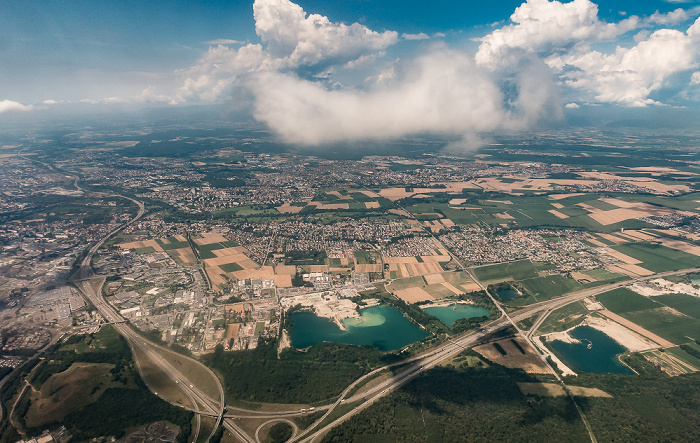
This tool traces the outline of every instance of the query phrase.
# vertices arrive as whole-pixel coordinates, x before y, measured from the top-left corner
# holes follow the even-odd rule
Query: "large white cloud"
[[[18,102],[10,100],[4,99],[6,100],[0,100],[0,113],[10,112],[23,111],[28,111],[33,109],[33,105],[24,105]]]
[[[593,93],[596,101],[607,103],[614,103],[626,106],[644,106],[657,102],[649,96],[667,85],[668,79],[675,74],[696,68],[700,59],[700,18],[685,32],[669,29],[659,29],[630,48],[617,47],[615,53],[607,54],[596,51],[585,51],[550,60],[550,64],[562,70],[562,76],[569,86]]]
[[[253,5],[256,31],[264,44],[249,44],[236,49],[223,45],[212,47],[190,68],[181,72],[186,78],[179,94],[179,101],[197,98],[208,101],[224,98],[236,82],[248,74],[260,71],[292,69],[302,66],[319,66],[320,70],[331,65],[353,65],[382,52],[387,47],[399,41],[398,33],[393,31],[375,32],[362,25],[355,23],[351,25],[330,22],[328,18],[315,14],[308,15],[301,7],[287,0],[256,0]]]
[[[471,136],[476,133],[502,128],[518,128],[529,123],[556,96],[539,75],[530,75],[530,69],[524,69],[525,74],[514,79],[516,89],[523,92],[508,105],[496,82],[475,66],[472,55],[439,47],[405,66],[397,78],[387,83],[381,83],[368,91],[352,90],[329,90],[320,84],[301,79],[295,75],[276,72],[262,73],[251,78],[249,86],[255,97],[255,117],[266,123],[286,141],[310,144],[347,140],[386,138],[425,132],[447,132]]]
[[[510,18],[513,23],[498,29],[483,38],[476,56],[477,64],[491,68],[497,68],[511,63],[522,57],[523,51],[536,53],[542,51],[552,52],[588,39],[609,40],[636,27],[640,21],[635,15],[617,23],[606,23],[598,20],[598,6],[588,0],[574,0],[568,3],[544,0],[528,0],[517,8]]]
[[[666,86],[674,75],[696,68],[700,57],[699,33],[700,25],[697,21],[685,32],[673,29],[642,30],[635,37],[636,46],[626,47],[618,44],[614,51],[608,52],[593,48],[594,44],[607,41],[614,42],[622,35],[634,29],[671,25],[695,18],[700,11],[696,8],[685,10],[680,8],[664,14],[656,12],[646,18],[630,17],[617,23],[605,23],[598,19],[598,7],[588,0],[574,0],[568,3],[545,0],[528,0],[515,10],[511,18],[512,23],[494,31],[482,39],[476,58],[478,65],[494,70],[512,67],[521,60],[540,56],[564,82],[582,95],[579,99],[630,106],[644,106],[658,102],[651,97]]]
[[[331,23],[327,17],[316,14],[307,15],[301,7],[287,0],[255,0],[253,7],[256,32],[267,45],[267,49],[271,57],[282,60],[291,66],[308,65],[337,60],[344,63],[370,52],[382,50],[398,41],[398,33],[393,31],[375,32],[362,25],[355,23],[349,26],[341,23]]]

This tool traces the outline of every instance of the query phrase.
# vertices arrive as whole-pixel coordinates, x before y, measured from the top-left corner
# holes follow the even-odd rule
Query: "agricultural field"
[[[642,262],[641,266],[654,272],[663,272],[692,267],[696,267],[700,266],[700,257],[689,253],[652,243],[634,243],[630,244],[619,245],[612,247],[617,251],[634,258]]]
[[[486,284],[511,280],[515,281],[538,277],[538,273],[533,264],[530,260],[521,260],[518,261],[478,267],[473,269],[477,278]]]
[[[465,272],[458,271],[456,272],[444,272],[415,277],[394,280],[386,289],[407,303],[411,303],[453,297],[466,293],[479,290],[479,288],[469,277]]]
[[[645,297],[626,289],[622,288],[597,296],[598,300],[609,310],[667,340],[678,345],[692,343],[700,336],[700,299],[681,294],[671,294],[658,297]]]

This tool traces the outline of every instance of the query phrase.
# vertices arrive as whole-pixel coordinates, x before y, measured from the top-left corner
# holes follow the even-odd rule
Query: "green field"
[[[597,298],[608,310],[621,315],[624,313],[658,308],[663,306],[648,297],[643,296],[625,288],[620,288],[598,295]]]
[[[620,288],[597,296],[598,300],[609,310],[618,314],[648,330],[676,344],[682,344],[687,343],[700,336],[700,321],[697,317],[700,312],[700,300],[684,294],[671,294],[652,298],[643,296],[624,288]],[[671,309],[677,309],[676,313]]]
[[[239,271],[244,269],[241,266],[236,263],[230,263],[226,264],[219,265],[219,266],[223,271],[229,273]]]
[[[520,306],[536,302],[547,300],[564,294],[578,290],[584,287],[575,280],[561,275],[548,275],[550,276],[539,277],[523,280],[519,282],[520,286],[529,294],[527,297],[519,297],[508,302],[510,304]]]
[[[639,265],[654,272],[663,272],[700,266],[700,257],[659,245],[650,243],[635,243],[615,246],[613,249],[637,259],[644,263]]]
[[[669,294],[665,295],[659,296],[652,298],[662,304],[672,308],[686,315],[694,318],[700,320],[700,298],[684,294]],[[700,331],[698,331],[698,337],[700,340]]]
[[[424,287],[427,285],[423,277],[417,276],[419,277],[413,277],[395,280],[391,284],[387,286],[387,290],[393,291],[415,287]]]
[[[693,341],[690,337],[697,337],[700,330],[700,320],[669,312],[663,308],[658,308],[639,312],[629,312],[621,315],[633,322],[676,344],[682,344]]]
[[[473,269],[478,279],[485,282],[493,282],[509,280],[521,280],[536,277],[538,275],[534,265],[530,260],[522,260],[518,261],[478,267]]]
[[[465,272],[461,271],[455,272],[444,272],[441,274],[446,282],[456,286],[464,284],[468,284],[473,283],[471,279]]]
[[[188,241],[179,241],[174,237],[167,237],[167,243],[160,239],[156,239],[156,242],[160,245],[162,249],[166,251],[176,249],[189,248],[190,246]]]

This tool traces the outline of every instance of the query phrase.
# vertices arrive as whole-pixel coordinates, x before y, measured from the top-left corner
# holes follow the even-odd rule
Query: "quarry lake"
[[[570,331],[570,335],[580,341],[580,343],[568,343],[558,340],[551,342],[551,346],[563,360],[568,365],[575,371],[580,371],[596,373],[633,374],[631,370],[619,362],[618,355],[627,350],[602,332],[588,326],[581,326]]]
[[[405,318],[399,311],[392,307],[384,306],[374,306],[360,310],[361,319],[348,318],[343,321],[346,331],[341,330],[332,320],[318,316],[309,312],[297,312],[292,314],[293,327],[290,336],[292,345],[297,348],[304,348],[324,341],[348,344],[373,346],[385,351],[395,350],[425,338],[428,334]]]
[[[453,327],[456,320],[467,318],[472,318],[486,316],[490,315],[488,309],[482,307],[472,306],[465,304],[457,304],[455,305],[425,308],[424,311],[428,314],[435,316],[449,327]]]

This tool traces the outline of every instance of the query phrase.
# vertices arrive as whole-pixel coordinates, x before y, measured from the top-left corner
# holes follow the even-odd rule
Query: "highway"
[[[316,408],[327,412],[304,432],[298,433],[295,426],[294,436],[290,441],[311,442],[332,428],[365,409],[384,396],[415,378],[425,371],[453,357],[481,341],[489,335],[505,327],[512,326],[530,343],[532,334],[526,334],[518,328],[517,323],[538,313],[542,313],[531,330],[535,330],[551,312],[573,302],[627,285],[629,281],[614,283],[579,291],[549,300],[533,304],[509,314],[478,280],[471,269],[463,266],[453,257],[456,261],[488,295],[501,312],[501,317],[476,330],[466,332],[418,355],[396,363],[378,368],[358,379],[345,389],[334,403]],[[270,413],[234,408],[229,408],[237,413],[225,414],[225,398],[222,384],[213,372],[196,360],[188,359],[205,369],[217,383],[220,398],[214,399],[197,387],[197,380],[189,380],[162,356],[163,352],[174,353],[174,351],[151,342],[139,335],[126,324],[124,319],[101,297],[101,288],[96,292],[91,283],[95,281],[91,266],[92,257],[105,241],[126,227],[136,222],[146,212],[143,203],[128,197],[123,197],[137,204],[139,211],[134,218],[107,234],[89,250],[72,279],[81,292],[95,307],[108,323],[112,323],[116,330],[126,338],[131,348],[137,348],[145,354],[171,379],[177,383],[193,404],[192,409],[197,416],[193,442],[199,438],[201,415],[217,417],[217,425],[211,430],[210,439],[220,423],[240,441],[251,443],[258,441],[258,432],[264,424],[276,421],[287,421],[287,418],[304,414],[299,410]],[[350,397],[346,397],[353,389],[379,372],[403,365],[407,366],[367,391]],[[270,418],[258,428],[253,439],[233,421],[243,418]],[[358,401],[362,402],[338,418],[313,432],[337,407],[347,402],[352,403]],[[700,271],[700,267],[657,274],[637,279],[641,281],[662,277]],[[544,356],[537,352],[549,367]],[[581,412],[583,419],[588,428],[587,421]],[[187,358],[178,354],[178,358]],[[595,440],[591,432],[591,441]]]

